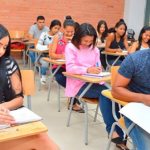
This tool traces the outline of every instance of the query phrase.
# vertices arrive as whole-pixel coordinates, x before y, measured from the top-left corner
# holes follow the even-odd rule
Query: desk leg
[[[112,66],[114,66],[117,61],[118,61],[121,56],[118,56],[114,62],[113,62]]]
[[[27,96],[28,105],[28,109],[32,110],[31,109],[31,96]]]
[[[35,80],[36,70],[37,64],[36,63],[42,54],[43,53],[39,53],[35,52],[36,59],[35,62],[34,74],[34,78]],[[40,69],[39,70],[40,72]]]
[[[23,63],[25,69],[25,49],[23,52]]]
[[[50,93],[51,88],[51,84],[53,80],[53,78],[54,76],[61,66],[62,65],[59,65],[54,72],[55,73],[52,73],[49,81],[49,85],[48,94],[47,101],[49,101]]]

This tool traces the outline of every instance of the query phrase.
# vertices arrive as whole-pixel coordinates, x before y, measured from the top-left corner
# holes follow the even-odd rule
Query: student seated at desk
[[[66,47],[65,51],[66,65],[66,71],[71,74],[78,74],[89,73],[98,74],[102,72],[101,65],[99,57],[100,56],[98,48],[95,47],[96,45],[97,34],[93,26],[87,23],[81,24],[78,30],[75,34],[72,40],[72,43],[69,43]],[[102,82],[98,84],[93,84],[85,94],[83,97],[90,98],[98,98],[100,107],[106,127],[107,133],[108,131],[108,137],[111,130],[111,126],[115,121],[112,115],[112,105],[111,100],[105,97],[101,94],[101,91],[108,89],[105,84],[106,83]],[[77,95],[80,95],[87,86],[90,83],[84,83],[86,82],[76,79],[74,79],[67,77],[66,94],[67,97],[73,97]],[[113,140],[111,140],[117,144],[117,146],[126,148],[122,141],[123,135],[123,133],[121,129],[117,127],[114,133],[113,134]],[[116,107],[116,112],[119,117],[118,108],[119,107]]]
[[[103,43],[105,43],[106,39],[108,35],[108,30],[107,23],[103,20],[102,20],[98,22],[97,29],[97,34],[98,38],[97,38],[98,40],[97,43],[98,41],[97,45],[99,45]]]
[[[60,36],[58,35],[55,36],[51,47],[50,56],[53,59],[65,59],[65,48],[68,43],[72,38],[74,34],[75,28],[75,24],[73,20],[72,20],[70,16],[66,16],[66,19],[63,24],[64,29],[64,33],[61,35]],[[66,86],[66,77],[61,73],[66,71],[66,69],[65,65],[62,65],[60,69],[59,69],[55,75],[56,80],[59,84],[65,88]],[[77,112],[81,113],[84,111],[81,108],[76,105],[76,101],[77,102],[75,99],[73,109],[75,111],[79,111]],[[57,66],[58,65],[53,65],[52,70],[53,73],[56,70]],[[70,106],[70,105],[69,103],[68,106],[68,110]]]
[[[114,53],[118,52],[122,52],[124,48],[125,49],[128,50],[127,35],[126,36],[127,27],[123,19],[120,19],[120,21],[116,23],[115,27],[113,32],[109,34],[107,39],[106,42],[105,51],[108,52]],[[116,60],[117,56],[111,56],[109,55],[107,56],[108,62],[111,66],[115,60]],[[121,58],[114,64],[116,65],[120,65],[122,62],[123,58]]]
[[[50,49],[52,41],[53,41],[54,35],[59,34],[58,32],[61,26],[61,22],[58,20],[53,20],[50,25],[50,31],[44,32],[42,33],[36,46],[36,49],[40,50],[44,50],[48,48]],[[39,60],[39,64],[40,63],[42,64],[41,71],[42,72],[42,76],[40,80],[42,84],[45,84],[46,82],[46,71],[48,68],[49,63],[44,61],[43,62],[42,56]]]
[[[126,58],[121,65],[116,76],[112,89],[112,93],[113,97],[119,99],[123,101],[132,102],[137,102],[142,103],[148,106],[150,106],[150,72],[150,49],[145,50],[139,51],[128,56]],[[137,150],[148,150],[150,147],[150,134],[137,125],[135,125],[131,131],[129,133],[134,143],[137,148]],[[131,125],[132,121],[126,117],[125,118],[125,123],[128,128]],[[141,117],[147,117],[148,120],[149,118],[149,114],[145,114],[147,115]]]
[[[21,83],[21,77],[20,70],[17,63],[16,62],[11,56],[10,58],[10,44],[11,42],[9,34],[6,28],[0,24],[0,123],[10,123],[14,122],[14,118],[13,117],[9,115],[9,110],[17,109],[18,108],[23,104],[23,91]],[[58,146],[45,134],[41,134],[33,136],[32,136],[4,142],[0,142],[0,149],[5,150],[21,150],[34,149],[39,150],[43,149],[48,150],[55,150],[53,149],[59,150]]]
[[[132,53],[139,50],[142,50],[150,48],[150,27],[149,26],[145,26],[141,29],[138,39],[138,41],[133,43],[130,49],[130,53]]]

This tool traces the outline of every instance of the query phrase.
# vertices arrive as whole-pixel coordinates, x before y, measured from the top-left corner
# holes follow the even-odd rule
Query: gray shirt
[[[38,27],[36,23],[34,26],[33,24],[30,28],[29,33],[30,34],[34,36],[32,37],[36,39],[37,37],[39,39],[42,33],[42,32],[46,32],[50,30],[49,29],[47,26],[44,26],[42,30],[38,30],[40,29]]]
[[[138,51],[126,57],[126,58],[122,63],[118,72],[123,76],[126,78],[131,79],[129,83],[126,88],[133,92],[146,94],[150,94],[150,49],[146,49],[148,50]]]

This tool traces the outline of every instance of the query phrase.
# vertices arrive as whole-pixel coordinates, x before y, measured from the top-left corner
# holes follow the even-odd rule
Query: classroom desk
[[[29,51],[35,52],[36,59],[35,60],[35,65],[34,72],[34,76],[35,78],[36,67],[38,67],[37,63],[38,61],[38,60],[43,53],[49,53],[49,49],[45,50],[29,49]],[[30,65],[29,69],[31,70],[31,58],[30,61]]]
[[[125,56],[124,57],[130,54],[128,52],[122,53],[124,52],[120,53],[113,53],[104,51],[101,53],[106,55],[106,59],[107,69],[112,66],[114,66],[117,61],[118,61],[121,56]],[[116,60],[114,61],[112,65],[109,64],[107,59],[107,55],[116,56],[117,56]]]
[[[47,127],[46,127],[42,122],[38,121],[36,122],[25,124],[18,126],[7,128],[3,130],[5,130],[16,129],[17,127],[18,131],[6,132],[0,132],[0,142],[2,142],[16,139],[30,136],[40,134],[48,131]]]
[[[66,72],[63,72],[63,74],[67,77],[83,81],[89,83],[88,85],[80,95],[78,95],[78,99],[83,105],[84,103],[85,113],[85,143],[87,146],[88,140],[88,124],[87,126],[88,118],[88,110],[86,102],[82,100],[82,99],[84,95],[89,89],[91,87],[93,83],[99,83],[105,81],[110,81],[111,79],[111,78],[109,75],[108,77],[96,78],[87,77],[80,75],[74,74],[70,74]],[[68,119],[67,124],[67,126],[69,126],[71,115],[73,103],[75,97],[72,97],[71,105],[70,107]]]
[[[59,61],[53,60],[49,58],[43,57],[43,60],[50,63],[50,66],[52,66],[52,64],[58,65],[57,69],[52,73],[52,69],[51,71],[52,68],[50,68],[51,74],[49,82],[49,86],[48,93],[47,101],[49,101],[50,94],[51,84],[55,75],[59,69],[62,65],[65,65],[65,61]],[[60,111],[60,104],[58,104],[58,111]],[[59,103],[60,103],[60,102],[59,101]]]

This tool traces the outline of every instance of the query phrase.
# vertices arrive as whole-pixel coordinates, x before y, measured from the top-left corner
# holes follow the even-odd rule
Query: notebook
[[[8,124],[4,125],[0,124],[0,129],[7,128],[12,126],[16,126],[22,124],[24,124],[36,121],[42,120],[42,118],[27,108],[25,107],[21,107],[23,108],[20,108],[16,110],[14,110],[9,112],[11,116],[12,115],[14,117],[15,121],[13,124]]]
[[[110,72],[101,72],[100,74],[96,74],[86,73],[82,74],[82,76],[92,77],[95,78],[99,78],[109,76],[111,75]]]

